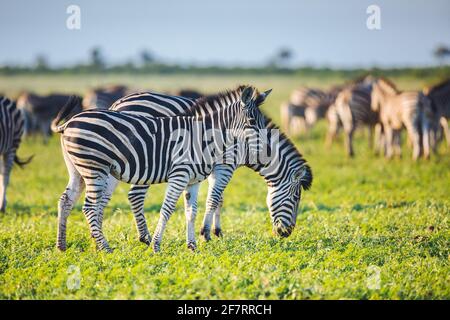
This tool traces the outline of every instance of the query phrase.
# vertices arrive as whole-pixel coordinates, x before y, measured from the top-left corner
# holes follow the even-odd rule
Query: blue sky
[[[0,64],[14,63],[28,64],[33,62],[37,54],[45,54],[53,65],[81,62],[87,59],[89,49],[95,46],[101,47],[108,62],[114,63],[138,58],[138,51],[149,49],[160,58],[170,62],[206,64],[217,63],[227,65],[256,65],[264,63],[280,46],[293,49],[295,63],[334,67],[431,65],[437,63],[431,52],[439,44],[450,46],[450,0],[415,0],[379,1],[373,0],[311,1],[279,0],[275,1],[237,0],[218,1],[206,0],[130,0],[126,1],[86,0],[81,1],[49,0],[32,1],[18,0],[0,0],[0,38],[2,42],[0,53]],[[366,28],[366,8],[373,3],[381,8],[381,30],[371,31]],[[81,7],[81,30],[70,30],[66,28],[67,8],[71,3]]]

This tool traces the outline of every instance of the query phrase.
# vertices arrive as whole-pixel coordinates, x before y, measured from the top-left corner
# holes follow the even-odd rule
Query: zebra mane
[[[386,78],[382,77],[381,77],[377,79],[377,81],[381,86],[383,89],[396,94],[400,93],[400,89],[399,91],[396,86],[393,82]]]
[[[259,91],[255,87],[251,86],[243,85],[239,85],[236,89],[232,90],[228,90],[211,95],[208,95],[195,100],[195,103],[191,107],[187,109],[184,115],[201,114],[203,115],[207,113],[214,112],[220,109],[227,101],[235,102],[239,99],[244,88],[249,87],[253,88],[253,95],[259,95]]]
[[[434,94],[444,88],[450,86],[450,78],[447,79],[435,85],[430,87],[428,91],[428,94]]]

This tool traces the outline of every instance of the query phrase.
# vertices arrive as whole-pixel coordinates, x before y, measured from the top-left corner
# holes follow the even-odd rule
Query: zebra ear
[[[256,103],[258,106],[261,105],[272,91],[272,89],[270,89],[260,94],[259,95],[257,98]]]
[[[253,94],[253,88],[251,87],[247,87],[242,91],[241,96],[241,100],[244,105],[248,105],[251,102]]]

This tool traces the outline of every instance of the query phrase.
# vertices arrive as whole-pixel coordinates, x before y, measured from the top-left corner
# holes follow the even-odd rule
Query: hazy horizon
[[[276,2],[251,0],[244,3],[234,0],[223,3],[201,0],[190,2],[171,0],[142,1],[138,0],[119,3],[113,3],[103,0],[95,1],[49,1],[29,2],[20,0],[12,2],[2,1],[0,5],[0,34],[4,44],[0,53],[0,64],[32,64],[38,55],[44,55],[53,67],[87,61],[89,49],[100,46],[108,63],[121,63],[131,60],[138,61],[141,50],[148,49],[162,62],[204,65],[227,65],[255,66],[264,64],[279,48],[290,48],[294,53],[293,64],[336,67],[384,67],[425,66],[438,64],[432,52],[439,44],[450,46],[450,2],[445,0],[383,1],[349,0],[328,4],[324,1],[307,1],[281,0]],[[66,26],[66,8],[73,3],[81,8],[81,30],[69,30]],[[367,7],[374,4],[381,8],[381,30],[370,30],[366,27]]]

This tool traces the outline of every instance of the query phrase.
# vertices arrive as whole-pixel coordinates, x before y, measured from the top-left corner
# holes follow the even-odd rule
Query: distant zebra
[[[413,159],[417,160],[422,151],[422,144],[424,157],[428,158],[430,154],[430,132],[431,132],[433,112],[430,100],[421,92],[415,91],[399,91],[393,83],[386,79],[381,78],[374,81],[372,92],[372,110],[379,113],[380,121],[382,125],[385,138],[386,152],[386,157],[391,158],[396,153],[401,155],[401,145],[400,136],[402,128],[405,127],[409,138],[413,145]]]
[[[85,95],[82,101],[83,110],[100,109],[107,109],[117,100],[124,96],[128,93],[128,89],[126,86],[118,85],[108,86],[103,88],[99,88],[91,90]]]
[[[327,144],[330,145],[336,136],[341,125],[345,133],[345,145],[347,153],[350,157],[354,156],[353,141],[353,135],[356,128],[361,125],[365,125],[368,126],[369,132],[369,145],[371,145],[372,139],[372,133],[378,121],[378,113],[371,109],[371,86],[366,84],[356,84],[343,89],[339,93],[336,98],[333,105],[329,109],[327,115],[328,123]]]
[[[190,192],[197,193],[198,183],[210,175],[214,162],[224,155],[217,150],[211,161],[201,161],[197,163],[186,162],[178,160],[180,151],[178,141],[186,141],[186,132],[179,132],[182,128],[192,135],[192,140],[186,143],[197,143],[211,151],[209,143],[203,139],[203,134],[201,130],[220,129],[219,132],[213,130],[211,140],[216,145],[225,145],[229,147],[230,140],[223,141],[224,130],[234,138],[240,141],[247,138],[254,139],[256,133],[265,126],[266,119],[257,107],[265,100],[266,94],[259,94],[253,87],[247,87],[240,93],[241,99],[228,105],[230,96],[237,92],[222,94],[198,101],[192,108],[221,104],[227,107],[202,116],[189,116],[157,118],[128,113],[109,111],[92,111],[84,112],[72,118],[66,124],[53,129],[61,133],[63,152],[71,178],[68,186],[62,196],[59,205],[59,216],[67,216],[74,198],[79,197],[80,185],[82,179],[86,186],[86,197],[83,211],[90,225],[91,233],[99,249],[111,250],[102,232],[102,211],[108,200],[104,197],[108,192],[108,174],[120,180],[131,184],[146,185],[155,183],[168,182],[165,199],[160,214],[160,218],[153,239],[153,250],[159,251],[161,239],[167,222],[174,209],[177,200],[185,188]],[[273,222],[285,231],[284,219]],[[188,146],[188,152],[192,152],[193,144]],[[193,230],[187,234],[194,235]]]
[[[25,135],[31,135],[38,132],[43,135],[45,144],[47,142],[51,134],[50,126],[52,121],[56,116],[62,107],[70,97],[70,95],[62,94],[52,94],[43,96],[27,92],[20,95],[17,101],[17,107],[22,110],[24,117],[24,131]],[[78,110],[74,110],[74,112],[80,112],[82,108],[78,108]]]
[[[19,159],[16,153],[21,141],[21,139],[24,129],[24,120],[22,112],[16,108],[16,103],[3,96],[0,96],[0,211],[4,212],[6,208],[6,191],[9,183],[11,168],[12,170],[13,163],[15,163],[22,167],[23,166],[31,161],[31,157],[26,160]]]
[[[425,89],[426,95],[430,98],[433,105],[435,106],[438,117],[440,117],[439,121],[443,131],[448,147],[450,148],[450,132],[448,123],[448,119],[450,119],[450,79],[448,79],[430,88]]]
[[[300,132],[309,130],[317,121],[319,119],[324,117],[330,104],[329,95],[322,90],[305,87],[300,87],[292,92],[289,103],[284,103],[281,107],[281,117],[283,126],[287,133],[293,135]]]

